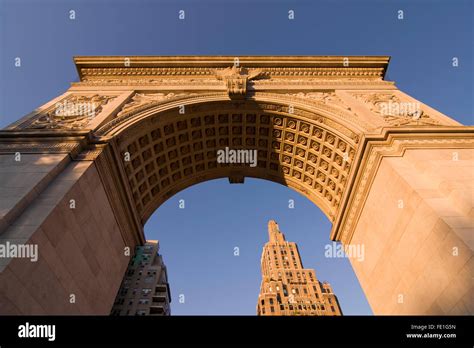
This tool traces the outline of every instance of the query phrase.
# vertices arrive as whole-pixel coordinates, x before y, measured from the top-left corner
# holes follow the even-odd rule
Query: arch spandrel
[[[356,152],[359,135],[343,125],[327,117],[328,112],[323,110],[324,114],[301,109],[296,103],[290,114],[287,105],[275,102],[271,103],[252,100],[240,101],[225,100],[186,104],[182,98],[179,102],[186,106],[184,114],[180,114],[177,104],[140,106],[135,114],[130,113],[123,116],[126,127],[115,124],[113,128],[106,126],[101,129],[112,132],[121,158],[126,153],[130,153],[130,162],[122,162],[137,210],[144,223],[156,208],[172,195],[189,186],[210,179],[226,177],[254,177],[273,181],[291,187],[307,197],[319,207],[332,222],[335,218],[350,172],[350,168]],[[257,165],[254,169],[248,165],[224,164],[216,163],[217,150],[227,148],[257,150],[258,157]]]

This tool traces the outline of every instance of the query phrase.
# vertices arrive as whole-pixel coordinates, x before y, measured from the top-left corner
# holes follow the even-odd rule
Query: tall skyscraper
[[[159,253],[159,245],[158,241],[149,240],[142,246],[136,247],[135,254],[130,262],[119,290],[112,310],[111,315],[170,315],[170,304],[171,300],[166,268]]]
[[[269,241],[264,246],[261,258],[262,281],[257,306],[257,315],[302,315],[327,316],[342,315],[342,311],[329,283],[321,283],[316,277],[314,269],[304,269],[296,243],[286,241],[284,234],[279,229],[278,224],[271,219],[268,224]]]

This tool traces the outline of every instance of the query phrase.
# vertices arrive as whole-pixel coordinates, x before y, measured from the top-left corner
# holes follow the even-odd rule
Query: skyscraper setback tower
[[[302,263],[296,243],[286,241],[284,234],[279,229],[278,224],[271,219],[268,224],[269,241],[264,246],[261,259],[262,280],[257,307],[257,315],[308,315],[321,316],[342,315],[342,311],[329,283],[323,283],[319,282],[313,269],[304,269]]]

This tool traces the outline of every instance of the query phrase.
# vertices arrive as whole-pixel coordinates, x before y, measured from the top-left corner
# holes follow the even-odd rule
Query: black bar
[[[407,344],[432,346],[441,344],[450,346],[467,345],[471,346],[474,341],[472,316],[356,316],[334,317],[268,317],[246,316],[182,316],[160,317],[118,317],[96,316],[0,316],[0,344],[1,348],[19,345],[49,346],[69,344],[105,344],[137,346],[147,344],[219,344],[287,344],[291,347],[298,345],[313,345],[322,343],[326,345],[345,344]],[[50,342],[47,338],[19,337],[19,327],[27,323],[37,325],[55,325],[55,340]],[[456,337],[433,338],[433,334],[455,334]],[[426,336],[421,338],[409,338],[406,334],[419,334]]]

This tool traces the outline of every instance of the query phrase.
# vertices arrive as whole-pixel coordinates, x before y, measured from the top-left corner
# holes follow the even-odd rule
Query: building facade
[[[111,315],[171,315],[170,305],[171,298],[167,275],[167,269],[159,252],[159,245],[158,241],[150,241],[145,242],[145,245],[136,247],[135,255],[131,260],[116,298]]]
[[[329,316],[342,315],[342,311],[330,284],[325,282],[323,283],[317,280],[314,269],[304,269],[296,243],[286,241],[284,234],[279,229],[278,224],[271,219],[268,224],[269,241],[264,246],[261,259],[262,279],[260,293],[258,298],[257,315],[294,315]]]

